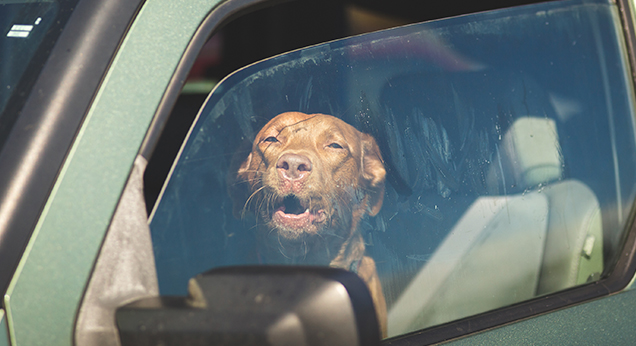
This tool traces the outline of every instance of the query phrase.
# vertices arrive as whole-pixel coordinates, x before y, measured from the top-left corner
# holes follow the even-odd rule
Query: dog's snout
[[[303,155],[288,153],[283,155],[279,158],[276,166],[279,173],[284,178],[291,180],[297,180],[302,179],[306,177],[311,173],[312,169],[312,164],[309,158]]]

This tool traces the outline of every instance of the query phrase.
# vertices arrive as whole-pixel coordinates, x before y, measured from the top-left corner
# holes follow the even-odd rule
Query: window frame
[[[4,295],[4,311],[12,344],[73,344],[75,318],[103,240],[145,134],[185,47],[201,22],[221,1],[181,1],[181,16],[171,17],[176,11],[164,11],[176,2],[166,0],[110,2],[89,0],[81,3],[75,11],[87,15],[75,21],[71,18],[54,49],[55,56],[49,59],[30,96],[37,101],[26,104],[16,128],[32,130],[35,124],[45,124],[32,132],[40,136],[16,136],[30,155],[23,155],[24,151],[12,152],[9,156],[18,165],[5,167],[13,174],[5,183],[22,198],[0,206],[14,208],[11,222],[27,224],[27,229],[10,228],[12,232],[20,232],[26,244],[15,245],[17,268],[12,267],[9,275],[10,283]],[[176,32],[182,33],[169,50],[159,41]],[[26,192],[47,183],[51,184],[35,192],[41,206]],[[32,219],[20,219],[17,211],[30,213]],[[144,52],[143,59],[129,59],[139,52]],[[31,107],[32,117],[25,116],[26,108]],[[180,24],[186,23],[191,25],[170,26],[171,20]],[[161,66],[160,71],[148,67]]]
[[[78,131],[112,60],[143,0],[118,0],[106,3],[98,0],[78,0],[76,8],[64,16],[70,16],[61,35],[57,39],[50,50],[33,84],[26,89],[27,94],[16,99],[15,110],[17,117],[0,152],[0,214],[3,219],[0,226],[0,291],[5,293],[20,259],[36,225]],[[33,131],[34,124],[47,124],[47,131]],[[95,21],[98,16],[107,20]]]

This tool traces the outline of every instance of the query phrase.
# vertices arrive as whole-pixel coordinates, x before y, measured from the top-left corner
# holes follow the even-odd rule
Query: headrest
[[[500,194],[505,191],[509,193],[518,189],[525,189],[558,180],[562,177],[563,160],[555,120],[547,118],[523,117],[517,119],[506,132],[496,150],[487,178],[490,193]]]

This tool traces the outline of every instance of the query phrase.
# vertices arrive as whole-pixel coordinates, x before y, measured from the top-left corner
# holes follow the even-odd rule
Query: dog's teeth
[[[305,211],[307,214],[309,211],[308,207]]]

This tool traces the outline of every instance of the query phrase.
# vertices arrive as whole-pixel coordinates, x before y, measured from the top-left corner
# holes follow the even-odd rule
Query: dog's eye
[[[278,139],[275,137],[271,136],[266,138],[262,141],[264,142],[268,142],[273,143],[278,142]]]
[[[332,143],[328,145],[328,147],[336,149],[343,149],[343,147],[337,143]]]

